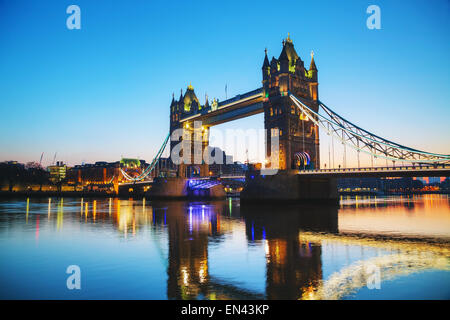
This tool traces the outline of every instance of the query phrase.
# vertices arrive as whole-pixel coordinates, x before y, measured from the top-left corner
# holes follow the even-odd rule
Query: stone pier
[[[332,203],[336,203],[339,201],[336,178],[303,176],[294,174],[288,170],[283,170],[274,175],[262,175],[257,172],[249,172],[246,177],[246,185],[244,189],[241,193],[241,202],[267,203],[268,202],[293,203],[315,202]]]
[[[178,177],[174,177],[172,178],[155,178],[151,188],[150,189],[147,194],[148,194],[150,198],[161,199],[181,199],[179,200],[188,199],[223,199],[227,196],[222,185],[217,185],[212,187],[208,189],[204,189],[195,190],[195,192],[189,188],[189,179]]]

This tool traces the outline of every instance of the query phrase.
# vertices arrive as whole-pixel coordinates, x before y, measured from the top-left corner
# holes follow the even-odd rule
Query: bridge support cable
[[[329,158],[328,156],[329,160],[329,169],[333,168],[331,166],[331,154],[330,147],[331,149],[330,144],[329,142],[328,144],[328,154]]]
[[[170,138],[170,132],[165,139],[157,154],[154,158],[149,166],[137,177],[132,177],[128,174],[122,169],[119,169],[126,180],[136,182],[136,181],[140,181],[144,179],[153,171],[162,155],[167,145]]]
[[[332,142],[332,154],[333,168],[335,168],[335,164],[334,153],[335,155],[334,148],[334,136],[330,134]]]
[[[437,154],[423,151],[403,146],[378,136],[353,124],[337,114],[329,108],[319,101],[319,109],[323,110],[325,114],[323,115],[316,112],[310,108],[294,95],[289,92],[289,97],[301,111],[304,114],[316,124],[326,131],[330,136],[335,137],[344,144],[358,151],[363,152],[375,158],[383,158],[387,161],[400,161],[409,163],[440,164],[450,163],[450,155]]]

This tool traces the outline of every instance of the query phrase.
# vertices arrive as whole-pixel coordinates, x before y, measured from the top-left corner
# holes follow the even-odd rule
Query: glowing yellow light
[[[26,209],[26,223],[28,223],[29,206],[29,198],[27,198]]]
[[[268,256],[270,252],[269,249],[269,245],[267,240],[265,240],[264,245],[265,252],[266,256]]]
[[[189,284],[189,280],[188,282],[189,276],[189,275],[185,267],[183,267],[181,271],[183,278],[183,282],[185,286],[188,286]]]

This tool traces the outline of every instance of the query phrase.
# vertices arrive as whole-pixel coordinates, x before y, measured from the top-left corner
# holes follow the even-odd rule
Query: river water
[[[214,202],[153,202],[142,200],[59,198],[41,199],[28,198],[0,200],[0,299],[450,299],[450,208],[448,195],[426,195],[406,197],[364,197],[342,198],[339,205],[246,206],[236,199]],[[76,284],[75,275],[79,279],[80,289],[68,289],[68,282]]]

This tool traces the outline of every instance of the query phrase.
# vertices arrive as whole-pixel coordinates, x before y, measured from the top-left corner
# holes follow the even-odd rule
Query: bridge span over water
[[[305,176],[315,176],[339,178],[366,178],[373,177],[377,178],[388,177],[443,177],[450,176],[450,165],[442,164],[442,165],[417,167],[413,166],[393,167],[378,167],[356,168],[329,169],[307,170],[297,170],[292,173]]]
[[[209,127],[260,113],[264,113],[264,127],[266,131],[266,158],[263,166],[276,170],[277,174],[266,177],[263,172],[246,181],[243,197],[258,199],[270,194],[272,198],[286,199],[286,193],[289,199],[328,198],[337,198],[336,178],[365,177],[398,177],[449,176],[450,155],[424,151],[402,145],[368,131],[342,117],[319,99],[318,84],[318,71],[313,55],[308,69],[295,50],[292,39],[288,38],[284,40],[280,57],[269,60],[266,52],[262,67],[262,87],[236,96],[221,102],[215,99],[210,102],[207,97],[205,103],[201,104],[195,93],[192,85],[177,99],[173,96],[170,106],[170,131],[152,163],[139,176],[131,176],[122,171],[124,178],[132,183],[145,180],[155,167],[168,143],[172,153],[181,142],[190,142],[189,147],[179,153],[187,156],[177,165],[177,177],[181,182],[172,184],[171,189],[184,190],[181,184],[186,184],[193,177],[209,177],[209,164],[202,160],[196,162],[197,151],[190,146],[200,145],[202,154],[209,152]],[[321,168],[319,131],[331,137],[331,141],[343,145],[343,168]],[[356,153],[358,168],[346,168],[347,149]],[[372,165],[361,169],[360,154],[369,155]],[[378,167],[373,165],[378,158],[386,162],[386,166]],[[175,138],[171,135],[181,129],[183,133]],[[217,186],[210,183],[202,183],[212,188]],[[167,187],[162,193],[171,192]],[[305,193],[300,197],[295,195],[299,193]],[[196,125],[200,120],[201,126]]]

